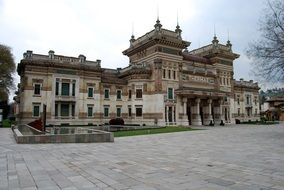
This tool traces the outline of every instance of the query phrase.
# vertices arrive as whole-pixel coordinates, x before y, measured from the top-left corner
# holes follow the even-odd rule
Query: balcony
[[[76,97],[74,96],[59,95],[56,95],[55,97],[55,101],[59,101],[70,102],[75,102],[76,101]]]

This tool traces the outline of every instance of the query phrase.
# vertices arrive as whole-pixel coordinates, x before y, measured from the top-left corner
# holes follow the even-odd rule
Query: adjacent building
[[[57,55],[52,50],[46,55],[35,54],[31,51],[24,52],[24,57],[18,65],[17,71],[21,78],[17,99],[17,117],[19,123],[27,123],[40,117],[43,110],[43,105],[46,105],[47,124],[58,125],[68,124],[73,125],[96,125],[108,123],[111,118],[123,118],[127,124],[166,125],[207,125],[211,122],[219,125],[222,119],[224,123],[235,123],[237,118],[243,121],[259,119],[259,110],[258,85],[252,81],[234,81],[233,62],[240,56],[232,51],[232,44],[228,40],[226,44],[221,44],[215,35],[211,44],[191,51],[187,50],[191,42],[183,40],[181,35],[182,31],[178,24],[174,31],[162,28],[162,24],[157,20],[153,30],[138,38],[131,36],[129,49],[123,50],[123,54],[129,57],[129,66],[125,68],[110,69],[102,68],[100,60],[90,61],[83,55],[76,57]]]

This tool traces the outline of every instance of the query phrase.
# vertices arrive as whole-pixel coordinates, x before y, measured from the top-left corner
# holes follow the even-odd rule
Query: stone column
[[[175,106],[172,106],[172,118],[174,124],[176,122],[175,117]]]
[[[207,125],[211,124],[210,123],[211,120],[213,123],[212,112],[212,99],[208,99],[207,102],[208,104],[207,109],[207,113],[208,117],[204,120],[204,124]]]
[[[216,106],[217,110],[216,108],[217,112],[216,113],[215,121],[214,121],[216,125],[219,125],[221,122],[222,119],[224,123],[224,120],[222,110],[222,104],[223,102],[220,98],[218,101],[219,104],[217,108]]]
[[[188,121],[187,110],[187,103],[188,99],[185,97],[181,99],[182,101],[181,105],[182,103],[183,105],[183,111],[182,115],[183,113],[181,121],[180,122],[179,121],[180,125],[184,126],[188,126],[189,125]]]
[[[188,114],[186,112],[187,108],[187,98],[183,98],[183,114],[186,115]]]
[[[58,114],[57,118],[61,118],[61,102],[59,103],[58,101]]]
[[[59,82],[58,95],[58,96],[62,96],[62,81],[60,80],[61,81],[57,81]]]
[[[168,120],[168,106],[166,106],[166,108],[165,113],[166,111],[165,116],[165,123],[167,126]]]
[[[192,120],[192,124],[195,125],[202,125],[200,114],[200,98],[196,98],[195,101],[196,104],[195,109],[194,118]]]

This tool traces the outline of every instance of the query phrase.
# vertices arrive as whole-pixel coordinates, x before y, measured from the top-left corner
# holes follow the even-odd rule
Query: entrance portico
[[[202,91],[204,92],[185,90],[187,89],[181,89],[183,90],[177,89],[179,90],[176,90],[177,95],[181,96],[182,102],[182,124],[185,125],[209,125],[210,123],[211,122],[216,124],[220,124],[222,119],[224,122],[224,114],[222,110],[223,108],[223,98],[225,95],[225,93],[219,92],[208,92]]]

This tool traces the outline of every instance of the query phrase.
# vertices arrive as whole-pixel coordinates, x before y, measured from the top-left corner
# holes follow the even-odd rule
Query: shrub
[[[124,125],[124,120],[121,118],[114,118],[116,119],[111,119],[109,122],[110,125]]]
[[[8,119],[6,119],[2,121],[2,126],[5,128],[10,128],[11,126],[11,121]]]
[[[239,119],[237,119],[235,120],[236,124],[240,124],[241,123]]]

